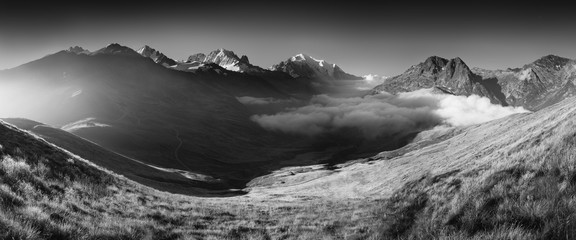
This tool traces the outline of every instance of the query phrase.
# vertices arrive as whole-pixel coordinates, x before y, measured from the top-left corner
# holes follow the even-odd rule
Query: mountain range
[[[388,78],[384,82],[373,89],[372,93],[384,91],[394,94],[426,88],[434,88],[440,92],[458,95],[469,96],[473,94],[489,98],[492,103],[508,106],[521,106],[530,110],[538,110],[551,105],[575,94],[576,74],[576,60],[551,55],[547,55],[521,67],[502,70],[488,70],[475,67],[471,69],[461,58],[447,59],[436,56],[429,57],[423,62],[412,66],[402,74]],[[360,81],[365,78],[352,75],[345,72],[338,66],[305,54],[298,54],[270,67],[266,70],[250,64],[246,56],[239,57],[231,51],[224,49],[219,49],[211,52],[207,55],[201,53],[192,55],[185,61],[179,62],[160,59],[170,59],[152,49],[154,54],[144,53],[143,56],[152,58],[156,62],[180,70],[191,70],[207,64],[215,64],[227,70],[248,73],[270,79],[271,72],[280,72],[288,74],[291,78],[300,80],[311,85],[302,88],[309,88],[308,93],[336,92],[335,88],[350,87],[350,81]],[[162,61],[168,61],[175,64],[167,64]],[[151,49],[147,45],[141,49]],[[298,95],[295,90],[290,93]],[[279,78],[287,79],[286,75]]]
[[[207,54],[194,54],[184,61],[175,61],[147,45],[135,51],[116,43],[92,52],[76,46],[11,69],[0,71],[0,111],[20,116],[0,119],[0,229],[1,239],[179,239],[184,238],[245,239],[337,239],[343,236],[355,239],[569,239],[576,238],[576,207],[575,134],[576,100],[573,96],[576,77],[576,60],[550,55],[520,67],[498,70],[471,68],[460,58],[448,59],[432,56],[370,90],[348,99],[327,96],[343,89],[356,90],[354,83],[363,79],[349,74],[336,65],[304,54],[298,54],[268,69],[252,65],[246,56],[239,57],[230,50],[219,49]],[[328,129],[318,136],[270,130],[253,120],[263,112],[280,113],[283,125],[295,118],[318,128],[321,120],[343,121],[344,114],[328,114],[353,107],[352,121],[372,125],[374,112],[397,116],[400,122],[410,122],[410,116],[432,107],[431,97],[402,102],[393,112],[384,111],[408,93],[422,89],[429,89],[440,96],[482,96],[499,105],[531,109],[479,124],[459,126],[442,125],[373,138],[363,138],[354,128]],[[402,113],[416,104],[415,112]],[[401,125],[387,124],[385,128],[397,128]]]
[[[394,94],[401,92],[406,92],[424,88],[434,88],[442,92],[458,95],[468,96],[473,94],[489,98],[491,102],[507,106],[521,106],[532,111],[542,109],[575,94],[574,86],[576,79],[576,61],[569,59],[552,55],[548,55],[541,58],[520,68],[511,68],[504,70],[489,70],[478,68],[469,68],[461,58],[455,58],[450,60],[435,56],[428,58],[423,62],[412,66],[402,74],[389,78],[382,84],[374,88],[373,93],[384,91]]]

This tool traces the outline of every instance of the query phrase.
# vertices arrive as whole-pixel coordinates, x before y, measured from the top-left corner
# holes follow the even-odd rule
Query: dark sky
[[[206,53],[218,48],[233,50],[237,55],[247,55],[254,64],[265,68],[301,52],[337,64],[350,73],[360,75],[371,73],[389,76],[399,74],[412,65],[424,61],[428,56],[436,55],[448,58],[461,57],[468,65],[491,69],[521,66],[547,54],[553,54],[576,59],[576,17],[569,6],[550,2],[538,4],[521,3],[517,5],[506,5],[477,1],[472,4],[468,1],[453,2],[433,1],[423,6],[409,0],[404,4],[387,4],[371,5],[354,1],[344,3],[309,1],[271,1],[259,3],[249,3],[241,1],[231,4],[219,1],[189,1],[185,5],[168,1],[157,1],[157,4],[122,4],[111,2],[85,3],[73,5],[60,5],[52,3],[48,7],[32,3],[15,6],[3,4],[0,8],[0,69],[10,68],[75,45],[79,45],[92,51],[114,42],[136,49],[146,44],[177,60],[184,59],[189,55],[200,52]]]

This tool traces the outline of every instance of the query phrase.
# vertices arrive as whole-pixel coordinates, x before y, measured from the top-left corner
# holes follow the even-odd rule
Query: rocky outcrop
[[[206,55],[202,53],[196,53],[198,54],[194,54],[190,56],[189,56],[186,62],[190,63],[195,62],[204,62],[205,58],[206,60]]]

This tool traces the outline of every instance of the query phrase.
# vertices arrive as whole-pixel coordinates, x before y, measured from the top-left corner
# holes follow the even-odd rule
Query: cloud
[[[364,80],[369,83],[374,83],[372,82],[376,81],[380,82],[376,84],[381,84],[382,82],[388,78],[389,77],[383,76],[382,76],[375,74],[368,74],[363,76]]]
[[[372,96],[349,98],[334,98],[324,95],[315,96],[307,106],[292,109],[273,115],[256,115],[251,119],[266,129],[312,136],[329,132],[336,132],[343,129],[350,128],[359,130],[367,138],[374,138],[383,134],[392,134],[410,131],[416,129],[425,129],[443,122],[440,117],[432,113],[432,106],[427,102],[417,99],[400,101],[398,97],[388,94],[380,94]]]
[[[436,102],[437,106],[434,113],[444,119],[444,123],[453,126],[465,126],[482,123],[504,117],[512,114],[530,112],[521,107],[505,107],[496,104],[492,104],[488,98],[475,95],[467,96],[458,96],[446,94],[435,94],[429,89],[423,89],[412,92],[399,94],[399,97],[403,99],[424,99],[426,98]]]
[[[241,103],[245,105],[264,105],[271,104],[288,103],[292,103],[298,101],[294,99],[277,99],[269,97],[267,98],[261,98],[246,96],[243,97],[237,97],[237,100]]]
[[[385,80],[389,77],[373,74],[363,75],[363,81],[356,84],[355,88],[361,90],[368,90],[373,88],[376,86],[381,84],[385,82]]]
[[[468,97],[432,93],[431,89],[426,89],[408,93],[402,93],[396,96],[386,93],[362,97],[348,98],[335,98],[324,95],[319,95],[312,98],[309,105],[297,108],[288,109],[277,114],[252,116],[252,120],[256,122],[265,129],[303,135],[314,136],[325,133],[334,133],[346,129],[357,129],[365,138],[372,139],[380,136],[418,132],[442,124],[453,126],[464,126],[488,121],[506,116],[515,113],[528,112],[522,108],[507,107],[491,104],[489,99],[473,95]]]

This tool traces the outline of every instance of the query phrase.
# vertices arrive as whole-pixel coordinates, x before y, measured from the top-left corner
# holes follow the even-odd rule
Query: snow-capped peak
[[[173,60],[169,58],[162,53],[154,49],[147,45],[145,45],[137,51],[137,53],[143,56],[151,59],[155,62],[160,64],[164,66],[172,66],[176,64],[176,61]]]
[[[306,60],[307,56],[301,53],[300,53],[296,55],[291,58],[291,61],[301,61]]]
[[[257,69],[257,67],[252,66],[249,62],[248,57],[244,55],[242,57],[238,57],[234,52],[223,48],[219,48],[207,54],[199,53],[189,56],[187,60],[181,62],[179,67],[175,67],[178,69],[183,69],[192,70],[196,69],[201,66],[212,63],[220,66],[230,71],[243,72],[248,71],[252,69]]]
[[[344,79],[348,80],[359,79],[363,78],[355,76],[346,73],[335,64],[330,63],[324,60],[318,59],[308,55],[300,53],[291,57],[286,60],[272,66],[273,67],[268,68],[273,71],[280,71],[285,72],[296,78],[301,77],[315,78],[324,79]]]
[[[137,51],[139,54],[144,55],[153,54],[151,53],[157,51],[147,45],[146,45],[144,46]]]
[[[305,63],[305,64],[317,69],[318,71],[323,72],[330,76],[333,76],[335,67],[337,65],[326,62],[325,60],[317,59],[309,55],[303,54],[304,53],[300,53],[290,58],[289,61],[296,62],[300,62]]]

